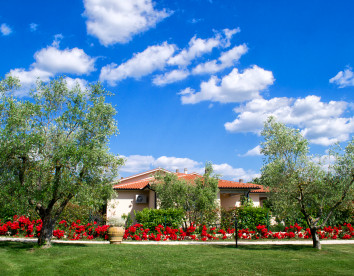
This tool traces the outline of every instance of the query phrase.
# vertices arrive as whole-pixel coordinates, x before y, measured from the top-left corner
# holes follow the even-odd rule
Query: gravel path
[[[159,241],[161,242],[153,241],[125,241],[121,244],[146,245],[234,245],[235,242],[226,241],[210,242],[184,241]],[[241,245],[260,245],[264,244],[283,245],[312,245],[312,240],[301,241],[297,240],[285,240],[277,241],[279,240],[256,241],[240,241],[239,239],[238,244]],[[64,240],[52,240],[52,243],[82,244],[109,244],[109,241],[86,241],[78,240],[80,241]],[[12,241],[19,242],[36,243],[38,239],[28,238],[20,238],[0,237],[0,241]],[[321,245],[332,244],[354,244],[354,240],[321,240]]]

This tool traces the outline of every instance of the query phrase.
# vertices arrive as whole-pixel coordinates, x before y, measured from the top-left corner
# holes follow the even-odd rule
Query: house
[[[128,177],[123,178],[113,185],[116,194],[107,204],[107,220],[113,217],[118,218],[129,214],[134,218],[134,211],[140,211],[146,208],[158,208],[155,191],[151,187],[151,185],[154,181],[154,175],[157,173],[161,174],[170,173],[175,173],[179,179],[184,179],[191,182],[203,176],[196,173],[188,173],[187,169],[184,169],[184,173],[181,173],[177,170],[173,172],[160,168],[151,170]],[[253,202],[254,206],[262,206],[264,201],[267,197],[267,190],[261,185],[249,183],[244,183],[240,178],[239,182],[220,179],[218,184],[219,190],[217,197],[217,199],[219,206],[226,209],[238,206],[241,204],[241,196],[249,197]]]

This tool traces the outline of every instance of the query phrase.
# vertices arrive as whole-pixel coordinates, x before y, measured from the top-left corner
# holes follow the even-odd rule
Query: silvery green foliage
[[[118,168],[122,163],[122,159],[110,153],[108,145],[110,137],[118,133],[115,108],[104,100],[109,94],[98,84],[91,85],[83,91],[78,84],[72,89],[68,89],[64,78],[59,78],[47,83],[38,81],[36,90],[32,92],[29,99],[17,99],[12,93],[18,86],[18,80],[11,78],[1,81],[0,110],[0,160],[1,170],[6,172],[0,175],[1,188],[8,191],[13,190],[25,198],[29,204],[33,207],[43,220],[48,220],[53,224],[69,201],[73,199],[84,201],[89,205],[94,205],[105,200],[112,192],[111,181],[117,176]]]
[[[198,177],[193,181],[187,181],[183,179],[179,179],[175,174],[168,173],[163,175],[155,175],[156,182],[151,186],[156,192],[159,205],[161,209],[176,208],[185,210],[190,222],[198,220],[197,218],[203,220],[202,216],[207,212],[215,209],[217,206],[218,182],[218,176],[213,173],[212,163],[206,163],[204,177]]]
[[[284,217],[298,217],[300,213],[304,216],[309,228],[314,229],[318,229],[324,226],[335,210],[344,203],[352,204],[353,199],[354,173],[354,138],[350,141],[344,151],[337,147],[332,149],[329,153],[328,160],[333,161],[325,166],[320,159],[309,156],[309,149],[308,142],[301,134],[299,130],[286,127],[284,124],[277,122],[271,116],[265,124],[262,134],[264,139],[261,152],[265,157],[261,180],[263,184],[269,187],[272,200],[276,213]]]
[[[108,225],[113,226],[120,227],[124,227],[125,225],[125,220],[122,218],[117,217],[113,217],[111,218],[107,221],[107,223]]]

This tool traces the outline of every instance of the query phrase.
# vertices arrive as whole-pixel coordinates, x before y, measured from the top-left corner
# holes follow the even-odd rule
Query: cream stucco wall
[[[222,193],[221,195],[220,193],[220,197],[221,207],[227,209],[228,209],[240,206],[240,194],[234,194]]]
[[[134,211],[140,211],[146,208],[154,209],[156,205],[155,204],[155,192],[147,189],[148,190],[136,190],[126,191],[122,190],[117,193],[115,197],[108,201],[107,206],[107,219],[113,218],[121,218],[123,214],[128,215],[129,213],[134,221]],[[217,201],[219,206],[226,209],[237,207],[239,207],[241,203],[240,201],[241,193],[221,193],[219,192],[217,196]],[[250,193],[249,196],[252,199],[254,206],[262,206],[261,198],[265,196],[264,194],[254,193]],[[135,199],[138,194],[147,196],[147,203],[144,204],[140,203],[136,203]]]
[[[259,197],[260,198],[259,194],[250,193],[249,196],[250,200],[251,198],[253,202],[253,206],[258,207],[260,207],[260,201]]]
[[[154,196],[152,200],[150,195],[149,190],[145,191],[136,191],[119,191],[114,198],[108,201],[107,206],[107,221],[111,218],[121,218],[123,214],[126,215],[130,214],[134,221],[134,211],[140,211],[146,208],[151,208],[151,203],[149,202],[154,200]],[[147,203],[136,203],[135,198],[136,200],[136,195],[143,195],[147,196]]]
[[[231,208],[238,207],[241,205],[241,195],[243,195],[244,194],[230,193],[221,193],[220,196],[220,206],[223,208],[227,209]],[[257,193],[249,193],[249,198],[253,201],[253,205],[256,207],[262,207],[262,203],[261,198],[267,197],[263,194]]]

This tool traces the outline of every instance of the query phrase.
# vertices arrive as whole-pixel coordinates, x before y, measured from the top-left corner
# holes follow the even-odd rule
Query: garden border
[[[214,242],[200,241],[123,241],[122,244],[145,245],[235,245],[235,242],[229,241],[228,242],[222,241],[212,241]],[[312,245],[312,241],[308,240],[306,241],[292,240],[283,241],[275,240],[271,241],[239,241],[238,244],[241,245],[289,245]],[[58,243],[77,244],[109,244],[109,241],[94,241],[72,240],[52,240],[52,243]],[[3,241],[24,242],[27,243],[37,243],[38,239],[28,238],[20,238],[0,237],[0,242]],[[354,244],[354,240],[321,240],[321,244],[324,245],[329,244],[333,245],[338,244]]]

